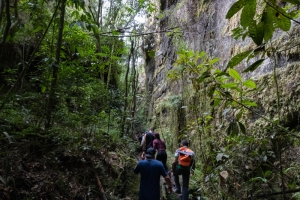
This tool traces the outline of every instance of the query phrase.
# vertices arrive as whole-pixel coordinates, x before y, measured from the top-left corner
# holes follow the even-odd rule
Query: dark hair
[[[155,132],[154,135],[155,139],[162,140],[160,138],[160,134],[157,132]]]
[[[189,146],[189,142],[186,140],[182,140],[181,143],[181,145],[185,146]]]
[[[153,148],[151,147],[147,149],[146,152],[145,156],[148,158],[150,158],[154,157],[154,156],[156,152],[157,151]]]

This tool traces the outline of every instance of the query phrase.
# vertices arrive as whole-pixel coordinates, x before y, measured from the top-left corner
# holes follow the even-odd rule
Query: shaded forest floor
[[[45,200],[60,199],[94,199],[92,200],[102,199],[103,192],[108,200],[113,199],[133,200],[137,199],[139,184],[139,175],[133,175],[132,170],[140,157],[126,159],[131,162],[125,163],[122,160],[122,155],[103,147],[96,150],[84,149],[72,150],[63,145],[58,144],[52,141],[53,137],[31,134],[26,136],[20,136],[8,140],[6,137],[1,138],[0,143],[2,149],[0,167],[0,200],[18,200],[41,199]],[[162,198],[169,200],[178,200],[180,196],[174,193],[168,194],[166,191],[165,179],[161,178]],[[115,147],[114,145],[113,149],[122,151],[122,147]]]
[[[19,199],[94,199],[100,199],[104,190],[107,199],[135,199],[136,191],[134,187],[130,190],[126,187],[132,187],[136,182],[137,176],[131,176],[132,167],[136,164],[133,159],[127,158],[130,162],[124,162],[121,155],[117,155],[116,151],[111,151],[112,148],[122,153],[122,147],[118,147],[114,146],[109,149],[103,146],[95,150],[80,148],[76,150],[67,148],[52,141],[53,138],[35,135],[29,135],[15,138],[9,142],[5,137],[0,140],[1,149],[0,174],[0,200]]]

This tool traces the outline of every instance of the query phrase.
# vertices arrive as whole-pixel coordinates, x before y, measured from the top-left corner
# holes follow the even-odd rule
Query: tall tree
[[[55,94],[57,83],[58,73],[60,62],[60,55],[62,43],[63,34],[64,26],[65,11],[66,7],[66,1],[68,0],[62,0],[61,3],[61,10],[60,17],[58,34],[57,38],[56,55],[56,61],[54,65],[52,67],[52,78],[48,104],[46,116],[45,128],[50,128],[52,125],[52,113],[55,107],[56,102],[55,98]]]

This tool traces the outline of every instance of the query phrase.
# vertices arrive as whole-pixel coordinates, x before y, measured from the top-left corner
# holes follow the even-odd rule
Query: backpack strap
[[[183,150],[178,150],[180,151],[176,151],[179,153],[191,156],[193,155],[193,152],[189,152],[185,150],[181,151]]]

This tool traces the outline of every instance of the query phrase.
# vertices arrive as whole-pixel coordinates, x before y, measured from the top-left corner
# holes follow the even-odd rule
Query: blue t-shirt
[[[139,173],[141,174],[140,187],[139,196],[139,200],[160,200],[160,176],[166,177],[167,173],[163,165],[160,161],[152,159],[150,160],[145,159],[147,160],[143,160],[139,161],[134,171],[137,175]]]

